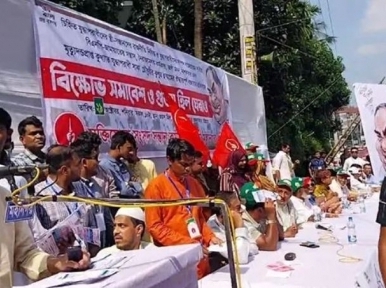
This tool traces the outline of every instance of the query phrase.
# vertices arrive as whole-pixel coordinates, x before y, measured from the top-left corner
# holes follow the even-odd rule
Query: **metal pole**
[[[238,0],[239,23],[240,43],[240,49],[242,69],[242,78],[251,83],[257,84],[256,49],[256,41],[255,34],[254,17],[253,0]]]
[[[233,251],[232,242],[231,225],[229,220],[229,216],[227,213],[227,206],[225,202],[219,204],[221,208],[221,213],[226,217],[223,217],[224,221],[225,231],[227,250],[229,266],[231,281],[232,288],[238,288],[236,273],[235,266],[235,261]]]
[[[139,206],[144,206],[147,204],[173,204],[178,203],[181,205],[188,205],[193,206],[195,205],[203,207],[220,207],[224,220],[225,231],[227,250],[232,288],[238,288],[233,250],[231,228],[231,224],[229,219],[230,215],[227,214],[227,205],[223,200],[221,203],[212,201],[216,198],[202,198],[186,199],[164,200],[135,199],[107,198],[101,198],[79,197],[75,196],[81,199],[109,203],[117,205],[122,205],[122,207]],[[35,196],[17,199],[16,204],[21,205],[32,204],[38,200],[45,202],[80,202],[78,199],[64,198],[55,195],[46,199],[40,200],[44,197],[45,198],[48,196]],[[12,201],[15,199],[11,197],[5,197],[6,201]],[[189,203],[185,202],[189,201]]]

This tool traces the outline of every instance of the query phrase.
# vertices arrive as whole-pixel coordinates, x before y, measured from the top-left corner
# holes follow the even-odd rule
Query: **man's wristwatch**
[[[272,224],[276,224],[278,222],[275,220],[266,220],[266,225]]]

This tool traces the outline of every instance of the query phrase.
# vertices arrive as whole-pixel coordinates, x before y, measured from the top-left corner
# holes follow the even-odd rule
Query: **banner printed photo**
[[[374,175],[380,182],[385,177],[386,165],[386,85],[368,84],[354,84],[355,95],[360,115],[362,127],[363,127],[366,144],[369,153]]]
[[[180,108],[185,110],[200,130],[201,136],[211,150],[213,149],[222,124],[227,121],[231,121],[228,80],[225,72],[189,55],[60,6],[45,1],[35,0],[34,13],[34,27],[37,46],[38,63],[41,71],[43,103],[45,118],[45,126],[50,143],[58,142],[62,144],[70,144],[78,134],[86,130],[94,131],[102,137],[102,151],[108,151],[111,137],[117,130],[128,130],[135,136],[143,157],[157,157],[164,156],[164,152],[169,139],[177,136],[163,92],[169,93],[178,104]]]

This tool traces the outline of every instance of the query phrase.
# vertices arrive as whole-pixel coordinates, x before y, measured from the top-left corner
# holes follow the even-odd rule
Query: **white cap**
[[[360,170],[356,167],[352,167],[350,168],[349,169],[349,173],[354,174],[360,174]]]
[[[131,208],[125,207],[124,208],[120,208],[117,212],[115,216],[128,216],[128,217],[136,219],[140,221],[145,222],[145,214],[143,210],[141,208],[135,207]]]

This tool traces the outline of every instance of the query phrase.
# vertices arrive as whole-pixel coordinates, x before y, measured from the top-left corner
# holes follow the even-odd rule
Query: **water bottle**
[[[360,213],[366,213],[366,209],[364,197],[361,195],[359,195],[359,199],[358,200]]]
[[[314,218],[314,222],[320,222],[322,219],[321,211],[320,207],[319,207],[315,205],[312,207]]]
[[[341,198],[343,209],[347,209],[349,205],[349,204],[348,200],[347,195],[343,194]]]
[[[356,233],[355,224],[352,217],[349,217],[348,220],[347,229],[348,227],[348,242],[351,244],[355,244],[357,242],[357,238]]]

